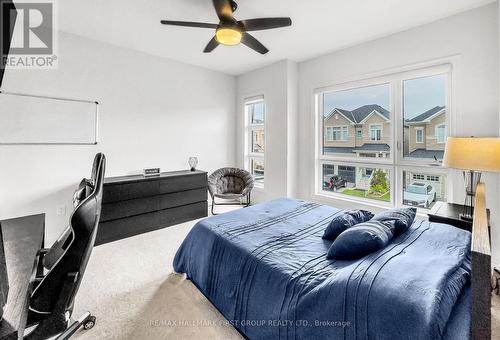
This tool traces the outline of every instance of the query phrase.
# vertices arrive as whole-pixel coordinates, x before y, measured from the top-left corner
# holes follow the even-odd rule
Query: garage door
[[[339,166],[338,169],[338,175],[345,179],[349,182],[351,183],[355,183],[356,178],[356,174],[355,173],[356,169],[355,167],[347,166]]]

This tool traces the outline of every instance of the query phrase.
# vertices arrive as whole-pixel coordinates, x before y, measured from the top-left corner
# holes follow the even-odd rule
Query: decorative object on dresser
[[[102,244],[181,223],[207,216],[207,173],[203,171],[185,171],[163,172],[159,176],[147,177],[139,175],[106,178],[104,183],[103,204],[99,228],[96,241],[96,245]]]
[[[472,221],[465,220],[459,217],[465,209],[463,205],[452,203],[442,203],[436,211],[428,213],[429,221],[432,222],[448,224],[458,228],[472,232]],[[490,225],[490,211],[491,210],[487,209],[488,225]]]
[[[155,176],[159,176],[161,172],[160,168],[147,168],[143,170],[143,175],[144,177]]]
[[[212,206],[211,211],[212,215],[215,215],[214,210],[214,205],[243,205],[247,208],[251,202],[251,191],[254,186],[254,178],[249,172],[243,169],[226,167],[217,170],[211,174],[208,180],[208,187],[212,200]],[[226,200],[230,200],[230,202],[216,203],[215,198]],[[245,198],[245,202],[241,201]]]
[[[444,167],[464,170],[464,177],[466,185],[466,195],[463,212],[460,214],[460,218],[471,222],[473,218],[473,210],[475,197],[477,186],[481,179],[481,171],[496,172],[500,171],[500,138],[477,138],[471,137],[467,138],[449,137],[446,146],[443,163]]]
[[[189,166],[191,171],[195,171],[196,169],[196,167],[198,163],[198,158],[196,157],[190,157],[188,161]]]

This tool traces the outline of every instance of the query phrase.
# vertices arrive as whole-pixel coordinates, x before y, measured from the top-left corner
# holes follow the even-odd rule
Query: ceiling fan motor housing
[[[236,2],[232,0],[230,1],[233,12],[235,12],[237,10],[238,6]]]

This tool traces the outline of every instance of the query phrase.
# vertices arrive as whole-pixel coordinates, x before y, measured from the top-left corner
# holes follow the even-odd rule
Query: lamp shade
[[[467,138],[449,137],[447,141],[443,163],[443,167],[467,170],[496,172],[500,171],[500,138]]]

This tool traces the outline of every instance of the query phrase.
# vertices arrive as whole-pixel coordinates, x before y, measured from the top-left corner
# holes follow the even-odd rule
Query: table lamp
[[[481,178],[481,171],[492,172],[496,172],[500,171],[500,138],[477,138],[471,137],[467,138],[449,137],[446,145],[443,163],[444,167],[464,170],[464,176],[466,187],[466,195],[463,213],[459,217],[464,220],[472,221],[475,196],[477,185]]]

